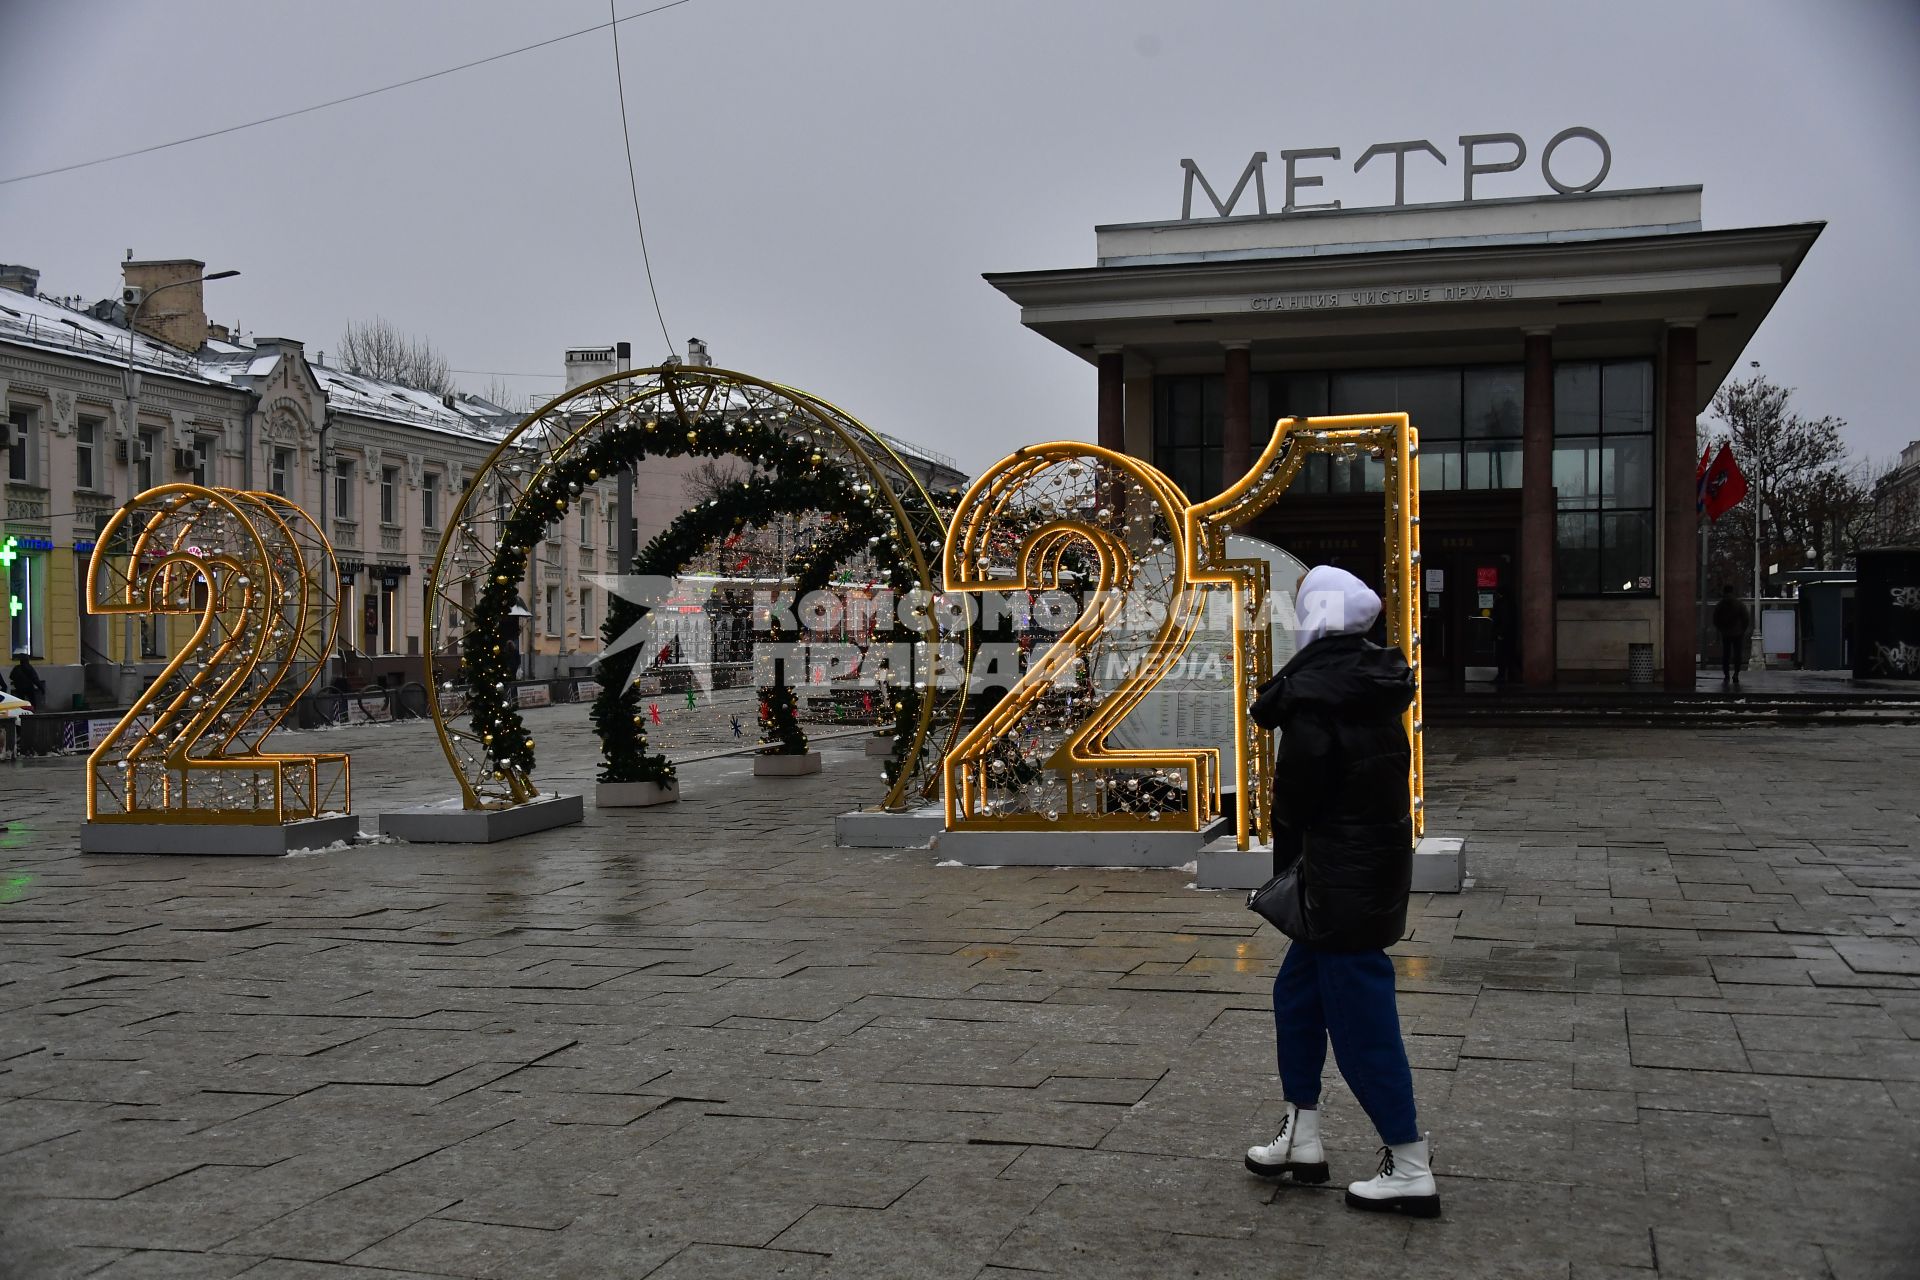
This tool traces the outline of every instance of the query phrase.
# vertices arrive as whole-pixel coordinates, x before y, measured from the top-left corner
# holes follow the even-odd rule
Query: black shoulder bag
[[[1304,861],[1304,857],[1296,857],[1287,868],[1250,893],[1247,905],[1290,939],[1303,940],[1309,936],[1305,915],[1300,876]]]

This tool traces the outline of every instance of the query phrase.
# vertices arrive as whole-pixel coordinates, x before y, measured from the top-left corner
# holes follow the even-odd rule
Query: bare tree
[[[1834,465],[1787,483],[1778,494],[1779,523],[1791,548],[1802,552],[1812,568],[1837,569],[1852,563],[1858,549],[1873,542],[1874,509],[1864,463]]]
[[[1702,442],[1714,453],[1727,443],[1749,482],[1748,497],[1709,534],[1710,581],[1745,583],[1751,574],[1757,537],[1763,564],[1794,568],[1812,559],[1824,567],[1836,567],[1850,557],[1862,533],[1863,483],[1840,435],[1846,422],[1832,415],[1807,419],[1791,410],[1792,391],[1759,374],[1725,384],[1716,394],[1710,408],[1717,426]]]
[[[498,376],[490,377],[484,388],[476,394],[490,403],[517,413],[525,413],[528,407],[528,397],[515,391],[506,381]]]
[[[732,489],[750,477],[751,472],[745,463],[731,457],[703,459],[690,468],[684,481],[689,505],[696,505],[705,503]]]
[[[447,360],[426,339],[408,336],[383,318],[377,316],[369,321],[349,321],[337,351],[340,367],[349,373],[396,383],[439,396],[455,391]]]

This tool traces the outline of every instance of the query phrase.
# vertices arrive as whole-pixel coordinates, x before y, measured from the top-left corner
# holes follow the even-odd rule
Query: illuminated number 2
[[[346,755],[265,752],[266,739],[319,672],[339,626],[337,566],[324,536],[302,509],[273,495],[181,484],[150,489],[119,510],[100,535],[88,567],[88,611],[125,617],[199,615],[196,630],[90,755],[88,765],[88,820],[92,822],[275,824],[349,810],[349,767]],[[282,699],[274,696],[305,663],[305,677]]]
[[[1078,572],[1085,607],[1045,650],[1037,653],[1003,698],[962,737],[945,759],[948,826],[984,825],[1018,829],[1150,829],[1165,816],[1169,825],[1197,830],[1218,812],[1219,752],[1211,748],[1120,749],[1105,740],[1186,651],[1204,601],[1190,586],[1182,546],[1186,500],[1167,476],[1140,460],[1083,443],[1055,443],[1021,449],[978,478],[954,514],[945,551],[945,588],[954,592],[1061,590],[1075,558],[1094,573]],[[1125,609],[1141,604],[1160,614],[1157,626],[1145,640],[1110,639]],[[1082,712],[1048,721],[1043,710],[1050,701],[1070,703],[1075,689],[1082,690]],[[1116,674],[1120,682],[1102,697],[1090,691],[1100,674]],[[1115,673],[1093,671],[1102,658],[1119,663]]]

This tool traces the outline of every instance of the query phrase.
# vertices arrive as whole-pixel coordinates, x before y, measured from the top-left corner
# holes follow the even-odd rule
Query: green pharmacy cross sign
[[[9,536],[0,547],[0,567],[10,570],[12,565],[19,557],[17,537]]]
[[[9,594],[9,617],[17,617],[24,611],[24,604],[18,596]]]

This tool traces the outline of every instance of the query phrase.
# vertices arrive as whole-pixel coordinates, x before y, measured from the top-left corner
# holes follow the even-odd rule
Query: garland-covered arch
[[[427,585],[429,657],[458,641],[466,682],[438,682],[432,705],[438,736],[468,808],[507,808],[534,801],[534,744],[513,700],[507,653],[511,611],[533,547],[585,489],[656,456],[739,457],[761,472],[824,501],[848,523],[831,538],[854,538],[877,552],[895,591],[936,595],[944,529],[930,496],[884,440],[846,413],[806,393],[725,369],[673,365],[610,375],[553,399],[512,429],[468,483],[449,516]],[[900,732],[884,807],[905,808],[938,790],[937,763],[950,739],[966,695],[970,633],[920,635],[924,665],[903,683],[903,693],[917,684],[925,696],[896,696]],[[796,587],[822,586],[834,565],[857,547],[818,547]],[[612,704],[595,709],[596,726],[609,730],[622,717]],[[657,538],[644,558],[661,569],[673,550]]]
[[[763,524],[780,516],[815,511],[834,512],[837,524],[813,550],[798,558],[793,592],[796,602],[827,586],[833,568],[860,552],[873,554],[881,574],[891,582],[912,580],[911,563],[888,533],[888,522],[861,500],[857,487],[842,470],[823,466],[817,475],[755,477],[730,485],[705,502],[684,512],[637,555],[633,572],[638,577],[676,577],[703,547],[742,528]],[[663,786],[674,781],[675,767],[664,754],[647,752],[647,723],[632,673],[645,655],[635,648],[600,660],[600,692],[591,712],[602,747],[601,781],[613,783],[648,782]],[[762,688],[763,737],[783,754],[803,754],[808,745],[791,688],[782,683]],[[900,774],[918,717],[919,699],[911,687],[894,691],[895,747],[883,771],[889,784]],[[611,606],[600,632],[604,643],[613,644],[648,615],[649,607],[619,596]],[[911,641],[914,632],[899,622],[897,609],[887,639]],[[799,635],[782,630],[774,639],[789,642]]]

